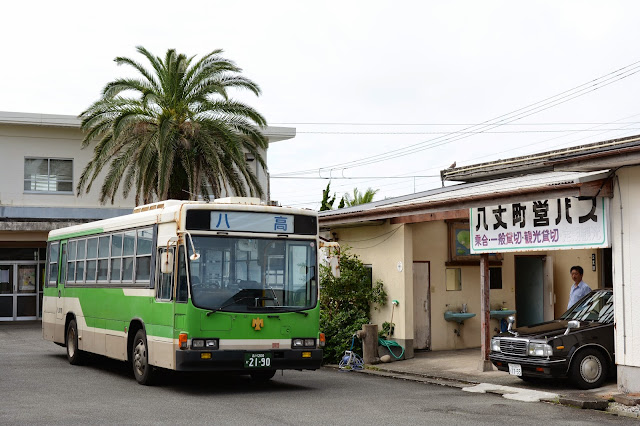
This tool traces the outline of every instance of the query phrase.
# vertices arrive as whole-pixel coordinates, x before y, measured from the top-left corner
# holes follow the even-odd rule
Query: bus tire
[[[275,376],[276,370],[264,370],[262,371],[255,371],[250,373],[251,379],[255,382],[261,383],[265,383],[269,381],[269,380]]]
[[[146,385],[152,384],[153,377],[154,375],[153,368],[149,363],[147,339],[145,331],[141,329],[136,332],[133,343],[131,358],[133,368],[133,372],[136,380],[139,384]]]
[[[67,356],[68,360],[71,365],[80,365],[83,357],[81,352],[78,348],[78,336],[77,323],[75,319],[71,319],[68,324],[65,336],[66,336],[66,348]]]

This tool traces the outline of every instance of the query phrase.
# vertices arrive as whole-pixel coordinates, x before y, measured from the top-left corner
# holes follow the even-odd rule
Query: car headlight
[[[494,337],[491,341],[491,351],[497,352],[501,352],[500,345],[500,340],[495,338]]]
[[[552,355],[552,347],[545,343],[529,343],[528,348],[528,352],[529,356],[539,356],[544,357]]]

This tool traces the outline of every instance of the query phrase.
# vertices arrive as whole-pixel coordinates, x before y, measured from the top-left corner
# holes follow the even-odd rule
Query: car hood
[[[555,320],[529,326],[518,327],[512,330],[517,333],[517,336],[508,332],[499,333],[499,337],[522,337],[530,339],[543,339],[557,336],[565,333],[569,320]],[[580,322],[580,327],[576,329],[572,329],[572,331],[579,331],[587,329],[607,325],[596,322]]]

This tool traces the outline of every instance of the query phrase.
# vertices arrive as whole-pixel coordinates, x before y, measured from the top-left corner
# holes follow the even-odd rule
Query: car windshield
[[[560,317],[560,319],[567,320],[589,321],[603,323],[612,323],[614,316],[613,295],[613,291],[596,291],[590,293],[579,301]]]
[[[313,308],[317,304],[316,251],[315,240],[292,240],[260,238],[242,238],[211,236],[193,236],[193,243],[196,252],[200,255],[198,259],[189,261],[192,300],[195,306],[214,311],[220,310],[238,312],[291,311]],[[189,246],[189,258],[193,254]]]

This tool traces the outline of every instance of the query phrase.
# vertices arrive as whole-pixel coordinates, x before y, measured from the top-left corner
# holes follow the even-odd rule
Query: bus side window
[[[176,297],[176,302],[188,302],[188,290],[187,275],[185,259],[185,253],[184,246],[179,246],[178,263],[178,279]]]
[[[162,273],[161,266],[162,258],[162,254],[168,250],[165,248],[159,249],[159,256],[157,256],[157,271],[156,275],[157,279],[156,296],[157,300],[172,300],[172,286],[174,274],[172,268],[170,273]],[[173,248],[170,248],[168,251],[173,253]],[[173,259],[173,255],[169,258]]]
[[[58,270],[59,242],[53,242],[49,244],[49,249],[47,258],[48,262],[48,272],[47,287],[56,287],[58,279]]]

